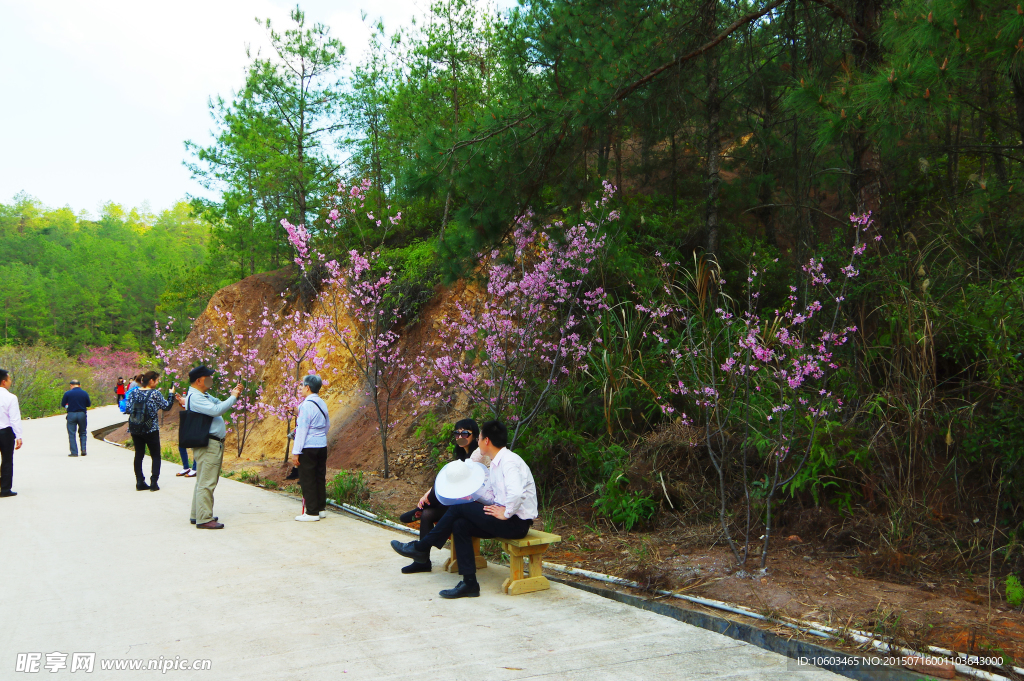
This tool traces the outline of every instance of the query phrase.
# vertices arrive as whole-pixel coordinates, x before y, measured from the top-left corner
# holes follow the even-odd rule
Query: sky
[[[52,208],[67,206],[95,216],[107,201],[158,212],[188,195],[206,195],[184,166],[186,139],[205,145],[212,141],[208,99],[219,94],[227,98],[243,84],[247,44],[253,51],[270,49],[265,30],[254,18],[270,18],[277,28],[286,26],[295,1],[255,0],[0,0],[0,203],[8,203],[22,190]],[[365,52],[371,21],[381,16],[389,33],[429,9],[429,0],[304,0],[307,25],[321,21],[345,44],[348,65],[358,63]]]

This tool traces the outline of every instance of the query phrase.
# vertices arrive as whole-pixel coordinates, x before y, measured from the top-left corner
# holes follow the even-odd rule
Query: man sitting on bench
[[[477,597],[480,593],[472,542],[472,537],[519,539],[527,535],[538,512],[536,488],[532,473],[523,459],[507,448],[507,428],[495,419],[482,425],[478,442],[481,453],[491,458],[489,479],[479,496],[490,501],[490,505],[474,502],[451,506],[431,531],[422,540],[403,543],[396,540],[391,541],[392,548],[401,555],[418,562],[428,562],[430,547],[441,548],[451,534],[461,580],[455,588],[439,591],[442,598]]]

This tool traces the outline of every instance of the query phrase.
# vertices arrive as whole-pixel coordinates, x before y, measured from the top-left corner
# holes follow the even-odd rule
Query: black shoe
[[[5,491],[0,491],[0,498],[5,497],[12,497],[17,496],[17,492],[15,492],[11,490],[3,490]]]
[[[160,489],[158,485],[156,480],[151,481],[151,482],[149,487],[150,491],[157,491]]]
[[[194,525],[196,525],[197,522],[196,519],[190,519],[190,523]],[[214,516],[212,520],[215,522],[218,520],[218,517]]]
[[[456,587],[449,589],[440,591],[439,594],[442,598],[451,599],[465,597],[478,597],[480,594],[480,587],[478,582],[472,584],[468,584],[464,581],[460,581]]]
[[[421,516],[422,512],[420,508],[416,508],[412,510],[402,514],[399,518],[400,522],[404,524],[408,524],[413,522]]]
[[[295,480],[299,479],[299,471],[298,467],[293,467],[289,473],[285,478],[285,480]]]
[[[403,544],[397,540],[391,540],[391,546],[396,552],[405,557],[409,558],[418,563],[429,563],[429,551],[420,551],[416,550],[414,541]]]
[[[401,571],[404,574],[409,574],[423,572],[431,572],[432,568],[432,564],[428,562],[423,563],[419,562],[413,562],[413,563],[402,568]]]
[[[138,481],[136,487],[137,491],[141,491],[148,490],[151,488],[143,481]]]
[[[87,453],[83,451],[81,454],[82,458],[83,457],[87,456]]]
[[[67,456],[72,457],[77,457],[80,455],[76,454],[70,454]]]

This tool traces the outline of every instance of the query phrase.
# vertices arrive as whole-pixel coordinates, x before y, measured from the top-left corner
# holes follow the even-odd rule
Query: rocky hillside
[[[331,420],[328,467],[330,471],[342,469],[363,470],[375,478],[384,465],[373,408],[355,377],[351,360],[342,352],[329,353],[330,370],[324,372],[325,385],[321,393],[329,408]],[[265,306],[269,309],[272,322],[279,322],[298,308],[313,313],[323,312],[317,302],[310,309],[289,287],[295,283],[295,270],[290,268],[252,276],[219,290],[196,321],[186,343],[195,344],[210,330],[214,338],[223,339],[228,332],[228,312],[241,327],[248,321],[258,322]],[[225,454],[225,467],[255,469],[263,478],[281,481],[291,467],[285,464],[286,423],[273,417],[267,417],[257,424],[238,457],[235,436],[229,433]],[[399,420],[389,441],[391,471],[401,478],[428,479],[432,473],[422,441],[413,436],[422,413],[413,400],[407,385],[394,411]],[[414,355],[429,350],[433,334],[453,302],[471,293],[460,283],[451,288],[438,288],[433,300],[425,306],[416,325],[403,331],[403,337]],[[259,356],[265,363],[261,377],[265,385],[295,380],[269,333],[259,345]],[[177,411],[166,416],[162,439],[166,446],[177,441]],[[213,393],[223,396],[229,388],[231,379],[220,377]],[[452,413],[464,411],[466,404],[461,400],[450,406]],[[330,344],[326,337],[319,345],[321,351]],[[438,405],[443,412],[447,405]]]

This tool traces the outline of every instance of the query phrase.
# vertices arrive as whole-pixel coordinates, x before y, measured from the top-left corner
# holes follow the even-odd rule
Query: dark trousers
[[[183,469],[189,469],[189,462],[187,448],[183,446],[179,445],[179,455],[182,461]],[[193,457],[192,467],[191,465],[192,470],[196,470],[196,463]]]
[[[5,492],[10,491],[12,487],[14,448],[16,439],[14,435],[13,428],[7,427],[0,430],[0,490]]]
[[[135,449],[134,468],[137,482],[145,482],[142,466],[147,446],[148,446],[151,459],[151,481],[156,482],[160,476],[161,460],[159,430],[143,434],[132,434]]]
[[[305,514],[310,515],[317,515],[326,508],[326,479],[327,447],[321,448],[304,448],[299,457],[299,480],[305,502]]]
[[[484,505],[477,501],[448,507],[441,519],[421,542],[440,549],[451,534],[460,575],[475,577],[476,563],[472,545],[472,537],[487,538],[498,537],[516,539],[526,536],[532,525],[532,520],[523,520],[517,516],[507,519],[500,519],[487,515],[484,511]]]
[[[428,494],[428,504],[421,509],[420,526],[420,539],[424,540],[429,533],[449,508],[440,502],[436,497],[432,487]]]
[[[79,452],[78,443],[76,440],[80,441],[82,455],[86,453],[87,445],[87,413],[78,411],[80,412],[67,412],[67,430],[69,439],[70,453],[76,456]]]

